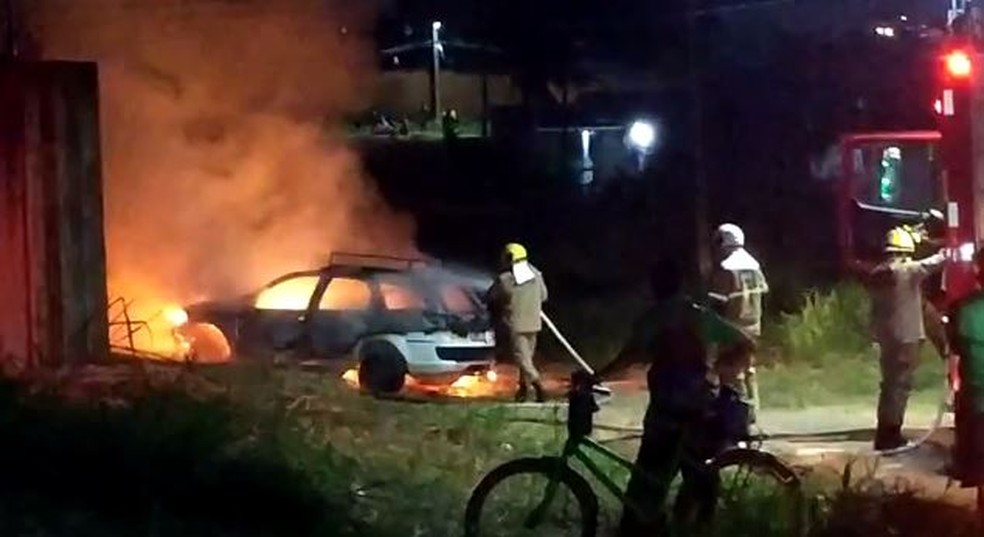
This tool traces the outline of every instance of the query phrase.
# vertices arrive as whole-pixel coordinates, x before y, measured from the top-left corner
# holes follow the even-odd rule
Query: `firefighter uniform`
[[[907,230],[897,227],[887,235],[885,248],[888,259],[867,273],[867,284],[871,297],[871,317],[873,337],[880,350],[881,383],[877,415],[878,423],[874,449],[887,450],[903,446],[906,442],[901,433],[915,370],[918,364],[921,344],[926,337],[922,283],[930,274],[942,269],[945,258],[941,253],[919,260],[913,260],[911,256],[915,249],[915,240]]]
[[[502,260],[504,269],[497,277],[486,297],[492,314],[496,338],[496,353],[499,358],[513,361],[519,368],[520,382],[516,400],[525,401],[532,386],[537,400],[542,402],[545,397],[539,373],[534,363],[534,358],[538,335],[542,328],[542,305],[548,298],[547,288],[541,273],[529,263],[526,249],[518,244],[512,243],[506,246]]]
[[[717,241],[721,260],[714,268],[711,278],[709,295],[716,305],[716,310],[726,319],[738,326],[755,341],[761,334],[762,299],[769,289],[759,262],[744,249],[745,239],[743,231],[735,224],[723,224],[718,228]],[[722,347],[718,352],[717,368],[721,383],[730,387],[758,408],[759,398],[753,355]]]

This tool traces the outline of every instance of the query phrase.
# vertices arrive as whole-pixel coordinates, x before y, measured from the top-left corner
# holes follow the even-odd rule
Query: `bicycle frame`
[[[572,458],[580,462],[601,484],[604,488],[624,505],[642,519],[651,518],[644,509],[628,498],[625,490],[621,487],[589,456],[592,452],[618,464],[630,473],[638,471],[636,465],[615,452],[589,437],[582,436],[568,439],[559,458],[559,465],[546,487],[543,499],[526,520],[525,524],[528,529],[534,528],[542,519],[547,509],[555,498],[560,480],[560,474],[565,467],[569,467]],[[650,474],[643,474],[644,478],[656,483],[662,483]]]

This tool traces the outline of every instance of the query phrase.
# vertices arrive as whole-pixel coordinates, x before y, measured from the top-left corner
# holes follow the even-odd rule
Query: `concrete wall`
[[[0,365],[18,367],[88,362],[106,356],[108,349],[106,274],[103,224],[97,69],[95,64],[60,62],[0,62],[0,264]]]
[[[431,92],[429,72],[424,70],[418,71],[389,71],[380,73],[374,94],[374,106],[391,113],[398,113],[410,115],[417,113],[423,106],[430,106]],[[461,117],[480,118],[482,111],[482,76],[444,70],[441,74],[441,87],[442,107],[446,109],[455,108]],[[520,103],[522,97],[508,76],[488,76],[489,106],[514,105]]]

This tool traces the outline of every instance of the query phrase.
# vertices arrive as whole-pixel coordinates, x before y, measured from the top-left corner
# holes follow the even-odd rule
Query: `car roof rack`
[[[439,261],[422,257],[409,257],[391,256],[376,254],[366,254],[343,252],[333,252],[330,257],[329,266],[343,266],[363,268],[374,268],[399,270],[441,266]]]

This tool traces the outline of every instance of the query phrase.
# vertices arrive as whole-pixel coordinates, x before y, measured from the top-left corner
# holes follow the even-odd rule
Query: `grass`
[[[813,405],[869,403],[876,392],[880,379],[877,348],[872,344],[869,335],[868,299],[863,289],[855,284],[842,284],[826,292],[810,291],[805,296],[801,310],[792,314],[784,314],[766,326],[760,359],[764,366],[760,378],[763,403],[770,406],[799,408]],[[928,343],[923,346],[920,364],[915,374],[913,401],[917,404],[936,404],[943,395],[945,374],[940,358]]]
[[[256,365],[206,371],[167,382],[129,381],[118,389],[93,391],[95,396],[67,402],[71,387],[41,389],[8,383],[0,385],[0,476],[0,535],[41,537],[186,536],[200,537],[333,536],[402,537],[460,535],[463,509],[473,485],[495,465],[520,456],[558,453],[565,432],[561,428],[515,421],[509,410],[489,405],[414,404],[370,399],[348,390],[336,380],[309,373],[275,371]],[[800,313],[779,318],[764,336],[762,387],[765,405],[797,407],[857,401],[870,406],[878,385],[875,351],[859,332],[866,324],[864,295],[847,287],[810,295]],[[810,537],[866,535],[920,536],[951,537],[965,536],[968,513],[924,500],[906,491],[869,490],[835,482],[816,483],[810,495],[814,519]],[[613,311],[608,296],[557,311],[557,321],[589,358],[613,354],[643,300],[634,294]],[[916,398],[929,401],[938,396],[942,370],[928,355],[918,373]],[[611,529],[619,515],[618,503],[602,493],[603,525]]]
[[[0,445],[3,480],[0,490],[0,534],[15,536],[274,536],[333,536],[362,535],[383,537],[460,535],[463,509],[473,485],[493,466],[518,456],[557,453],[564,433],[560,428],[516,422],[505,408],[485,405],[416,404],[376,400],[351,392],[333,380],[308,373],[278,372],[256,367],[239,367],[205,373],[208,379],[159,386],[127,399],[127,403],[70,403],[50,394],[32,394],[10,383],[0,389],[0,423],[5,439]],[[832,536],[849,524],[840,517],[864,517],[864,527],[872,531],[889,520],[898,502],[915,501],[904,495],[871,498],[866,491],[825,492],[815,536]],[[603,525],[612,528],[618,517],[618,505],[603,494]],[[856,501],[879,507],[884,513],[874,520],[852,507]],[[936,537],[964,534],[936,532]],[[903,531],[892,535],[922,535]]]
[[[766,320],[758,354],[760,387],[764,405],[774,408],[801,408],[811,406],[858,404],[870,405],[877,392],[880,379],[877,349],[869,338],[868,300],[863,288],[852,284],[843,284],[826,291],[814,290],[806,293],[798,311],[778,315]],[[596,367],[614,358],[628,337],[635,319],[647,306],[646,293],[637,290],[629,293],[606,293],[571,301],[552,303],[550,315],[579,352]],[[945,373],[939,358],[927,343],[923,349],[921,363],[916,373],[913,398],[915,404],[936,404],[942,396]],[[543,335],[539,344],[540,355],[548,360],[569,363],[570,359],[551,335]]]

